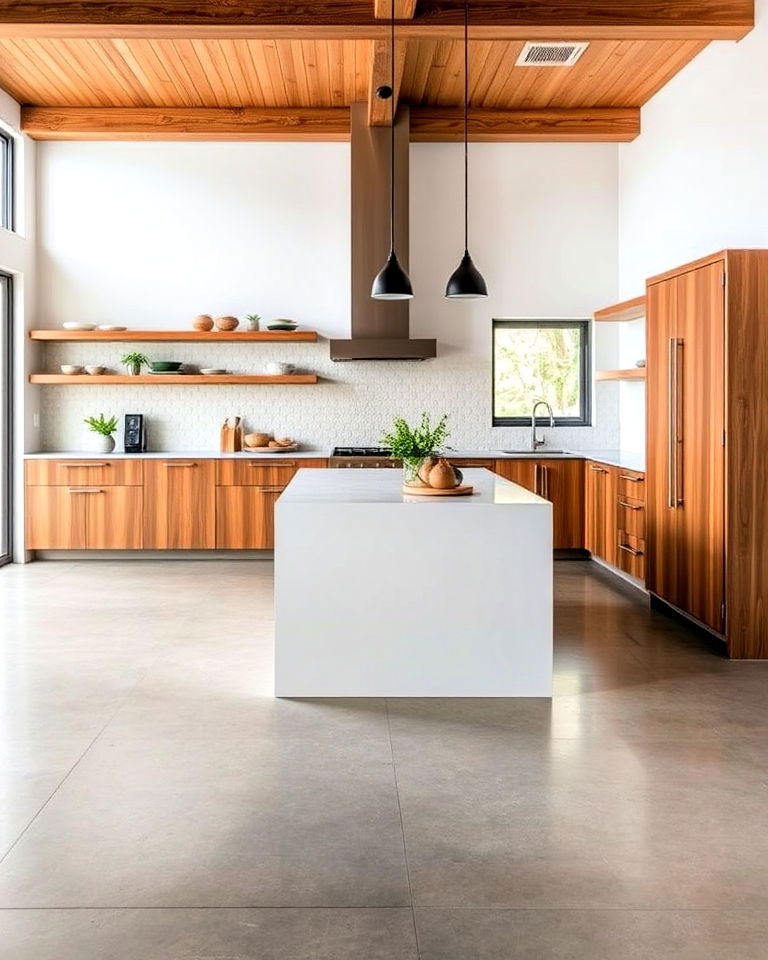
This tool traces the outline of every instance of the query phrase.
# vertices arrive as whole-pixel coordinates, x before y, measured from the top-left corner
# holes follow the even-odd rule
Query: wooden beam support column
[[[390,125],[392,114],[396,113],[407,53],[407,40],[395,40],[395,63],[393,93],[392,101],[379,99],[376,95],[376,90],[383,85],[390,85],[392,81],[390,48],[391,44],[389,39],[372,41],[368,104],[368,125],[373,126]],[[395,0],[395,18],[406,20],[414,17],[416,9],[416,0]],[[392,9],[391,0],[374,0],[374,14],[377,19],[390,20]]]

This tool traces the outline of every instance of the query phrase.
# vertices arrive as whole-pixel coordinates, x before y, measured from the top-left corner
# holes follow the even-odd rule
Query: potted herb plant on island
[[[423,412],[418,426],[412,427],[402,418],[396,418],[391,431],[385,433],[382,438],[382,443],[391,449],[393,458],[402,460],[404,472],[404,485],[409,486],[418,486],[424,483],[420,473],[426,461],[435,462],[436,452],[449,435],[447,424],[447,415],[443,415],[433,426],[429,413]]]
[[[142,366],[149,366],[150,361],[145,354],[138,352],[130,352],[122,356],[121,362],[128,370],[131,376],[136,376],[140,375]]]
[[[118,422],[117,417],[111,417],[107,420],[102,413],[97,417],[87,417],[84,421],[89,427],[90,431],[96,435],[93,441],[93,447],[96,452],[105,454],[113,452],[115,447],[115,440],[112,434],[116,431]]]

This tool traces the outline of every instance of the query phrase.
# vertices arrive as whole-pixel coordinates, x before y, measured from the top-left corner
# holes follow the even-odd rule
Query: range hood
[[[409,334],[409,301],[384,301],[371,299],[372,282],[386,260],[389,251],[390,219],[390,126],[368,126],[368,103],[354,103],[351,113],[351,339],[330,340],[330,356],[333,361],[356,360],[422,360],[436,357],[436,339],[410,339]],[[395,128],[395,165],[396,249],[400,260],[407,271],[409,246],[409,174],[410,118],[408,106],[401,106],[397,114]]]

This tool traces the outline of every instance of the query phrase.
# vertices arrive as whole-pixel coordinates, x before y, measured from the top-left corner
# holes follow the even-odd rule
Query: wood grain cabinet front
[[[585,547],[594,555],[615,566],[618,558],[617,498],[618,472],[616,468],[598,462],[586,461],[585,469]]]
[[[144,547],[148,549],[214,549],[216,545],[216,461],[212,459],[166,459],[145,461],[144,490]]]
[[[274,549],[274,506],[284,488],[280,486],[267,487],[249,486],[219,486],[216,493],[216,547],[220,549]]]
[[[496,473],[551,501],[553,505],[553,548],[563,550],[584,549],[584,482],[582,461],[564,459],[519,459],[496,461]]]
[[[27,460],[25,466],[25,479],[28,486],[80,485],[101,486],[122,485],[126,486],[141,485],[143,481],[143,461],[135,459],[107,459],[101,460],[90,458],[81,459],[69,458],[65,459],[49,459]]]
[[[31,486],[26,489],[26,548],[33,550],[82,549],[139,549],[143,546],[142,491],[141,486]]]

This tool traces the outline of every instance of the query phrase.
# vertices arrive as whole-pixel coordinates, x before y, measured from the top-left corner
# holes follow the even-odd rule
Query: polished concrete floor
[[[265,562],[90,562],[47,562],[0,570],[0,738],[0,959],[7,960],[643,960],[761,960],[768,950],[768,664],[727,663],[684,627],[648,610],[640,595],[588,562],[556,564],[556,697],[550,701],[274,701],[268,697],[271,668],[271,565]]]

